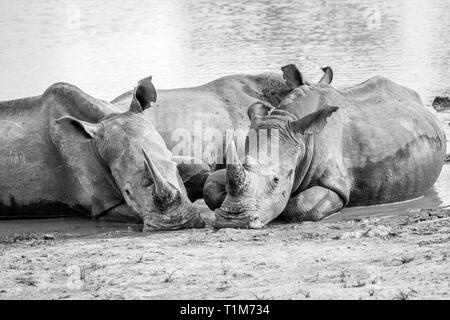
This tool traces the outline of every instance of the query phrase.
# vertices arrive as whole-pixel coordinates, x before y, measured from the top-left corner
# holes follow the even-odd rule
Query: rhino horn
[[[331,68],[332,67],[327,66],[327,67],[322,68],[322,70],[324,73],[323,77],[322,77],[318,83],[321,84],[331,84],[331,83],[333,79],[333,72]]]
[[[234,141],[232,141],[227,150],[227,155],[226,178],[226,185],[227,193],[233,195],[237,195],[243,192],[246,188],[248,184],[248,174],[242,163],[240,161],[237,153],[236,148]]]
[[[156,195],[161,198],[166,198],[169,196],[173,193],[173,189],[166,181],[162,176],[161,174],[145,150],[142,147],[142,151],[144,155],[144,163],[146,171],[151,175],[154,182]]]

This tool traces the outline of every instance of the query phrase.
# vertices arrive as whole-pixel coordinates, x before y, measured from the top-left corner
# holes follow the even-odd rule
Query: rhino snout
[[[183,206],[178,207],[172,211],[163,213],[155,212],[150,212],[146,214],[143,218],[144,225],[143,227],[143,231],[155,231],[174,230],[192,228],[205,228],[205,223],[202,217],[201,217],[199,209],[194,205],[189,203]]]
[[[263,228],[265,224],[260,221],[259,216],[259,212],[256,210],[239,210],[235,208],[230,210],[227,206],[223,206],[220,208],[215,210],[215,221],[213,226],[217,229],[224,228],[254,229],[258,229]]]

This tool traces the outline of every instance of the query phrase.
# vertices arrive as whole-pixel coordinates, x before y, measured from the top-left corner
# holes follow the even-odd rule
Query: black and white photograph
[[[270,300],[448,300],[450,296],[450,164],[448,141],[450,131],[450,0],[349,0],[254,0],[235,1],[227,0],[0,0],[0,300],[166,300],[189,301],[169,308],[170,317],[226,318],[276,315]],[[207,300],[220,301],[218,305],[205,305]]]

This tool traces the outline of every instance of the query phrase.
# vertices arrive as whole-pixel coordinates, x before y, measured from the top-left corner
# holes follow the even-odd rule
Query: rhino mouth
[[[260,219],[261,214],[254,201],[243,203],[242,202],[236,203],[230,203],[230,201],[224,201],[221,207],[215,210],[215,217],[214,228],[220,229],[221,228],[231,228],[254,229],[261,229],[264,225]]]
[[[153,231],[176,230],[190,228],[205,228],[205,223],[201,216],[198,208],[191,204],[192,205],[183,206],[182,208],[178,208],[170,212],[148,212],[144,215],[143,220],[143,231]]]

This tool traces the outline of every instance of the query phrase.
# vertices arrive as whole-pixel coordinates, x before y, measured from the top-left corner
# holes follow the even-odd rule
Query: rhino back
[[[97,187],[93,186],[89,189],[87,185],[80,182],[80,178],[74,174],[74,168],[70,166],[67,157],[63,157],[61,147],[55,139],[55,120],[62,116],[71,115],[90,122],[96,122],[107,113],[116,111],[113,107],[109,107],[104,101],[97,100],[87,95],[76,87],[65,83],[56,83],[49,87],[41,96],[10,101],[0,102],[0,180],[0,218],[12,218],[62,216],[98,211],[106,200],[110,201],[111,196],[106,194],[109,186],[103,174],[98,168],[97,162],[89,152],[89,146],[85,143],[82,150],[67,150],[85,162],[79,165],[89,171],[89,176],[84,178],[94,181]]]
[[[382,77],[375,77],[358,86],[340,91],[346,106],[343,109],[343,153],[345,165],[353,179],[349,205],[366,205],[401,201],[418,197],[433,185],[439,175],[443,164],[446,151],[446,142],[445,135],[437,120],[423,105],[417,93]]]
[[[157,90],[157,102],[153,107],[145,111],[146,117],[152,121],[166,143],[168,148],[172,150],[179,142],[177,133],[188,132],[192,138],[202,141],[201,134],[209,130],[217,130],[223,134],[224,130],[235,130],[240,129],[241,134],[245,136],[250,124],[247,114],[248,107],[255,102],[261,100],[277,105],[287,93],[287,88],[280,74],[268,73],[258,75],[246,75],[242,74],[225,76],[200,86],[185,88],[161,90]],[[133,93],[129,91],[114,99],[111,103],[124,111],[129,107]]]
[[[65,169],[56,149],[50,142],[48,126],[48,113],[43,102],[43,97],[28,98],[10,101],[0,102],[0,216],[8,218],[30,216],[37,217],[43,215],[59,215],[68,207],[60,204],[66,195],[64,186],[59,182],[64,181]]]

